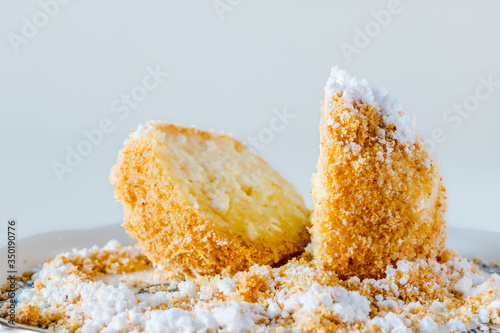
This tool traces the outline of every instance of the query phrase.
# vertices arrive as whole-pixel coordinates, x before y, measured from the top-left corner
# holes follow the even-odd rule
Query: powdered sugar
[[[376,316],[372,321],[373,324],[388,332],[395,333],[408,333],[413,331],[407,327],[401,319],[397,317],[394,313],[391,312],[383,317]]]
[[[189,281],[183,281],[178,284],[178,288],[181,295],[185,295],[193,299],[197,297],[197,288],[195,284],[193,282]]]
[[[329,103],[334,94],[339,94],[349,103],[352,110],[354,110],[353,102],[355,101],[374,106],[382,114],[384,121],[387,125],[393,124],[397,128],[394,132],[395,139],[404,144],[407,143],[413,144],[416,140],[416,122],[410,117],[405,114],[401,113],[401,104],[397,98],[389,94],[386,88],[380,87],[373,88],[368,83],[366,79],[358,79],[346,71],[341,69],[337,65],[331,69],[331,73],[324,88],[326,108],[331,107]]]
[[[234,290],[236,286],[234,280],[228,277],[227,277],[222,280],[218,282],[218,289],[225,295],[230,295]]]
[[[148,121],[148,122],[144,124],[140,124],[136,130],[132,131],[131,136],[134,139],[139,139],[144,135],[150,131],[154,128],[154,121]]]
[[[302,293],[294,293],[290,295],[282,294],[278,295],[277,303],[282,306],[283,310],[293,314],[299,315],[306,312],[316,312],[322,307],[330,308],[336,314],[344,321],[348,323],[353,323],[359,321],[366,321],[370,310],[369,303],[366,297],[362,296],[357,292],[351,292],[342,287],[335,287],[323,286],[315,282],[308,290]],[[277,310],[273,309],[274,313]]]
[[[460,292],[465,296],[469,296],[471,294],[472,286],[472,281],[471,279],[467,277],[464,277],[458,281],[454,286],[454,289]]]
[[[466,326],[465,325],[462,321],[454,319],[450,319],[447,324],[447,325],[451,330],[451,328],[455,328],[456,331],[462,332],[466,330]]]
[[[419,328],[420,328],[422,332],[435,332],[438,330],[438,326],[434,321],[433,319],[428,316],[425,316],[419,323]]]

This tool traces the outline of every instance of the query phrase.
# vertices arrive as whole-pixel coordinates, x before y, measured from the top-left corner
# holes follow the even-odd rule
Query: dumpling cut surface
[[[311,219],[314,254],[317,264],[322,268],[335,271],[342,278],[357,276],[361,278],[375,278],[383,276],[387,266],[403,259],[434,258],[440,254],[444,247],[446,238],[446,228],[444,219],[446,194],[436,160],[417,132],[414,121],[401,111],[399,101],[387,93],[386,89],[370,87],[365,79],[359,80],[335,66],[326,85],[320,127],[320,155],[316,173],[313,177],[313,196],[314,206]]]
[[[254,264],[274,264],[287,259],[304,249],[310,239],[307,229],[309,214],[303,199],[292,184],[286,181],[261,158],[232,136],[209,131],[202,131],[192,127],[183,127],[162,122],[149,122],[136,131],[132,131],[112,170],[110,178],[115,190],[115,196],[124,206],[124,226],[130,235],[138,239],[142,249],[151,261],[170,270],[182,271],[191,275],[242,271]]]

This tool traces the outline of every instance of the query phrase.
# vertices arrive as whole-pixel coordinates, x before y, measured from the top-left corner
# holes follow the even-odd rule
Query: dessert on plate
[[[309,213],[296,189],[259,157],[231,136],[160,122],[150,122],[131,133],[111,173],[116,196],[124,207],[124,228],[139,241],[135,246],[123,246],[113,240],[102,248],[95,247],[58,254],[20,282],[15,304],[16,322],[55,331],[74,332],[340,332],[462,332],[473,327],[494,333],[500,324],[500,279],[493,266],[464,258],[452,250],[444,249],[446,234],[444,217],[446,195],[436,160],[419,137],[412,119],[402,112],[398,101],[381,88],[374,88],[335,66],[326,85],[320,126],[321,136],[320,156],[313,182],[312,245],[308,231]],[[6,319],[10,302],[5,286],[1,295],[0,316]]]

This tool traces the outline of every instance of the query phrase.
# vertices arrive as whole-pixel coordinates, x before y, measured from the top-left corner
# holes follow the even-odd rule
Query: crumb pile
[[[362,278],[382,277],[387,266],[403,259],[433,259],[443,250],[446,238],[446,225],[444,217],[446,209],[446,193],[436,159],[419,136],[413,119],[402,112],[399,101],[383,88],[371,88],[365,79],[359,79],[334,66],[325,88],[325,97],[320,125],[320,154],[316,173],[313,177],[313,194],[312,233],[315,258],[323,268],[332,270],[344,278],[356,276]]]
[[[185,279],[154,268],[138,248],[132,246],[124,247],[112,240],[105,247],[80,250],[62,254],[47,262],[33,275],[33,286],[17,292],[17,321],[24,324],[68,332],[202,332],[223,330],[230,332],[256,331],[299,332],[354,331],[363,332],[462,331],[470,327],[500,324],[500,281],[498,275],[485,273],[475,264],[446,249],[437,260],[419,259],[413,262],[403,260],[387,268],[385,277],[378,280],[353,278],[341,280],[332,272],[318,269],[311,260],[310,245],[304,254],[279,267],[261,266],[255,265],[234,275],[219,275]]]

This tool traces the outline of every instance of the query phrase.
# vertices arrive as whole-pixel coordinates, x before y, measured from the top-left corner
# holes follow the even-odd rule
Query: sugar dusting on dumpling
[[[384,121],[387,125],[392,124],[396,126],[396,130],[393,132],[394,138],[403,143],[413,144],[417,140],[416,123],[413,118],[401,112],[401,103],[397,98],[390,94],[385,87],[371,87],[366,79],[359,79],[337,66],[331,68],[331,73],[324,88],[325,94],[325,102],[329,104],[333,96],[340,93],[342,98],[344,98],[351,110],[354,110],[353,102],[355,101],[374,106],[377,111],[381,113]]]

